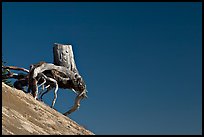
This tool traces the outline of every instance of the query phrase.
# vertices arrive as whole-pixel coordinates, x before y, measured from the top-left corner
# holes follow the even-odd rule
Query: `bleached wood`
[[[74,58],[74,56],[73,52],[72,45],[66,45],[55,43],[53,47],[54,63],[56,65],[63,66],[74,72],[77,72],[78,74],[78,72]]]
[[[24,82],[26,83],[22,85],[28,86],[28,93],[31,89],[32,94],[35,99],[37,99],[38,91],[38,87],[43,86],[49,87],[48,91],[47,92],[51,89],[55,87],[55,95],[52,103],[52,107],[54,107],[55,102],[57,98],[57,94],[58,86],[60,87],[58,88],[67,88],[73,90],[78,95],[76,96],[74,105],[70,110],[65,113],[65,115],[69,114],[73,112],[78,108],[79,108],[81,99],[85,97],[87,97],[86,94],[87,90],[86,89],[86,85],[84,81],[78,72],[74,58],[73,50],[71,45],[64,45],[55,43],[53,47],[54,60],[54,64],[50,63],[42,62],[40,62],[36,64],[31,64],[30,69],[30,70],[25,69],[11,66],[9,69],[20,70],[29,73],[23,77]],[[45,93],[44,92],[41,96],[42,99],[42,97]],[[23,82],[17,81],[21,84]],[[15,76],[11,76],[9,77],[13,77]],[[37,86],[37,84],[41,85]],[[17,78],[19,77],[14,77]]]
[[[42,73],[39,74],[41,75],[46,79],[53,82],[55,85],[54,98],[52,102],[51,108],[53,108],[57,98],[58,85],[56,80],[52,78],[48,77]]]
[[[29,73],[29,70],[28,70],[24,68],[13,66],[2,66],[3,69],[10,69],[15,70],[19,70]]]
[[[39,75],[37,74],[44,72],[46,70],[55,70],[60,72],[63,73],[63,74],[68,76],[69,77],[74,79],[74,75],[75,73],[65,67],[61,66],[57,66],[51,63],[43,63],[42,65],[37,67],[38,68],[33,68],[33,76],[31,77],[35,78]]]
[[[85,97],[78,95],[77,95],[75,99],[75,102],[71,109],[64,113],[63,115],[67,116],[68,115],[77,110],[78,108],[79,110],[80,105],[80,101]]]

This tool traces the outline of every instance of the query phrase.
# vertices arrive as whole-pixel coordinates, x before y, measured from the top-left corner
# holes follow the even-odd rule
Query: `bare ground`
[[[60,135],[95,135],[92,132],[79,125],[75,122],[69,118],[65,116],[43,103],[44,102],[37,101],[29,94],[27,94],[20,90],[18,90],[7,85],[2,82],[2,134],[5,135]]]

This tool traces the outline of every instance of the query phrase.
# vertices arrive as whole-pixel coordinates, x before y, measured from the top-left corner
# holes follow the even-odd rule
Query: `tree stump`
[[[68,111],[63,114],[66,115],[70,114],[75,111],[75,110],[79,108],[81,99],[84,99],[82,98],[87,97],[86,95],[87,89],[86,91],[86,86],[81,76],[80,76],[75,63],[72,47],[72,45],[64,45],[56,43],[55,43],[53,47],[54,63],[54,65],[58,65],[61,66],[66,67],[69,71],[74,72],[74,79],[76,78],[78,80],[77,84],[74,84],[73,89],[76,89],[76,91],[80,91],[75,99],[75,102],[73,107]]]
[[[57,98],[57,92],[58,88],[69,89],[70,89],[76,93],[77,95],[75,99],[75,103],[74,104],[70,110],[64,113],[64,115],[68,115],[70,114],[79,108],[81,100],[86,97],[87,99],[86,91],[87,93],[86,86],[86,85],[83,79],[80,75],[78,71],[75,63],[74,58],[72,47],[72,45],[67,45],[59,44],[55,43],[53,47],[54,63],[55,64],[49,63],[47,63],[43,61],[35,64],[31,64],[29,70],[26,69],[13,66],[2,66],[2,68],[7,69],[19,70],[29,73],[24,75],[9,73],[1,77],[3,78],[14,78],[19,80],[15,82],[15,87],[21,89],[26,86],[28,86],[27,92],[31,92],[31,93],[35,99],[37,99],[38,93],[38,88],[41,86],[46,86],[47,90],[46,93],[52,89],[55,87],[54,96],[51,107],[53,108],[56,100]],[[42,98],[42,97],[45,93],[43,93],[40,98]]]
[[[77,70],[74,58],[72,47],[72,45],[66,45],[55,43],[54,42],[53,50],[54,60],[54,64],[59,66],[63,66],[74,72],[78,73],[78,70]]]

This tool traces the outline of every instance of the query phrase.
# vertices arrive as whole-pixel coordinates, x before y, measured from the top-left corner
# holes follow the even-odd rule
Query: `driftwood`
[[[57,98],[57,94],[58,88],[70,89],[76,93],[77,94],[74,105],[70,110],[64,113],[64,115],[66,115],[70,114],[80,107],[80,102],[83,98],[87,97],[86,92],[87,92],[86,87],[86,85],[84,81],[77,70],[71,45],[67,45],[57,44],[55,43],[53,47],[54,59],[54,64],[50,63],[42,62],[40,62],[36,64],[31,64],[30,66],[30,70],[29,70],[22,68],[11,66],[2,66],[3,69],[10,69],[23,71],[28,73],[23,75],[11,73],[9,70],[9,73],[5,75],[2,75],[2,78],[12,78],[19,79],[14,83],[14,87],[18,89],[24,89],[22,88],[26,86],[28,87],[27,91],[31,93],[35,99],[38,99],[38,88],[42,86],[44,91],[44,87],[47,88],[45,92],[41,94],[40,98],[42,101],[42,97],[52,89],[55,88],[54,93],[54,99],[53,99],[51,107],[53,108]]]

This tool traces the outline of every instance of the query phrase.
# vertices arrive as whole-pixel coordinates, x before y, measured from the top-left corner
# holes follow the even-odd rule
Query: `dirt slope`
[[[66,135],[93,135],[95,134],[87,130],[69,118],[56,111],[48,106],[42,102],[37,101],[29,94],[24,93],[23,91],[12,88],[8,86],[2,82],[2,134],[5,135],[11,134],[18,135],[42,134],[51,135],[49,134]]]

